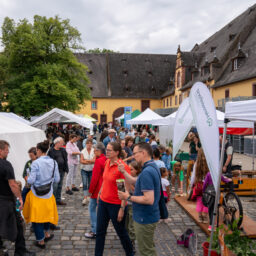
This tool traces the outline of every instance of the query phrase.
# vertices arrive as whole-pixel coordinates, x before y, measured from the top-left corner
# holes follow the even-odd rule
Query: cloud
[[[194,45],[203,41],[227,24],[230,21],[255,3],[253,0],[244,1],[236,0],[200,0],[196,1],[186,0],[121,0],[53,0],[25,0],[21,1],[17,0],[0,0],[0,23],[2,24],[4,17],[8,16],[16,21],[25,18],[32,21],[35,14],[49,17],[57,15],[64,19],[69,18],[72,25],[76,27],[81,33],[84,45],[87,49],[96,48],[106,48],[121,52],[146,53],[156,53],[175,54],[179,43],[182,50],[191,50]]]

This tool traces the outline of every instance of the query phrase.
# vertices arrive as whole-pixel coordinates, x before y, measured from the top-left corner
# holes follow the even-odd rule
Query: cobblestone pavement
[[[54,232],[54,239],[48,242],[45,250],[39,249],[33,245],[35,238],[34,234],[30,232],[30,224],[27,225],[25,233],[26,242],[28,249],[37,252],[37,256],[49,255],[60,256],[93,256],[94,254],[95,240],[87,239],[84,237],[84,233],[90,230],[90,224],[88,206],[82,206],[82,202],[83,194],[81,188],[80,191],[76,192],[72,195],[67,195],[64,190],[63,196],[68,205],[64,206],[58,206],[59,222],[60,230]],[[197,255],[203,255],[201,245],[206,240],[206,236],[201,230],[179,205],[172,199],[168,204],[169,216],[169,220],[168,224],[162,223],[158,223],[155,235],[155,243],[158,256],[180,256],[191,255],[188,250],[181,246],[176,244],[176,239],[188,228],[192,228],[198,235],[198,251]],[[120,256],[125,255],[119,240],[111,223],[109,226],[105,245],[104,256]],[[255,201],[256,197],[241,197],[241,198],[245,212],[256,221]],[[10,247],[10,255],[13,255],[13,244],[6,242],[5,243],[9,249]]]
[[[49,255],[60,256],[67,256],[71,255],[78,256],[93,256],[94,254],[95,240],[86,239],[83,234],[90,230],[90,224],[88,206],[82,206],[82,201],[83,195],[81,188],[80,191],[76,192],[72,195],[67,195],[63,189],[63,197],[65,198],[66,206],[58,206],[59,222],[60,230],[54,232],[54,239],[48,242],[45,250],[39,249],[33,245],[35,238],[34,234],[30,232],[30,223],[26,227],[25,236],[28,249],[37,252],[37,256]],[[155,233],[155,243],[158,256],[179,256],[192,255],[182,246],[178,246],[176,242],[177,238],[188,228],[192,228],[198,235],[198,251],[197,255],[203,255],[201,244],[206,240],[206,236],[196,224],[176,202],[172,199],[168,204],[169,216],[169,224],[159,223]],[[112,225],[110,224],[107,232],[104,254],[104,256],[120,256],[125,255],[119,240]],[[242,202],[245,213],[254,220],[256,220],[256,197],[241,197]],[[8,242],[4,242],[10,250],[10,255],[13,255],[13,245]],[[77,184],[81,182],[80,172],[78,172],[77,179]]]
[[[60,230],[54,231],[54,239],[48,242],[45,250],[39,249],[33,245],[35,238],[34,234],[30,232],[30,224],[27,224],[25,234],[27,249],[37,252],[37,256],[49,255],[60,256],[67,256],[71,255],[78,256],[90,256],[94,255],[95,240],[87,239],[84,237],[84,233],[90,230],[90,221],[89,217],[88,206],[82,206],[82,202],[83,194],[81,188],[80,191],[76,192],[72,195],[67,195],[63,189],[63,196],[68,205],[64,206],[58,206],[59,222]],[[198,235],[199,240],[198,243],[200,251],[198,255],[202,255],[201,244],[206,239],[205,235],[195,223],[173,199],[168,203],[169,217],[169,221],[167,224],[163,223],[158,223],[155,235],[155,243],[157,250],[157,255],[162,256],[173,255],[175,256],[190,255],[187,248],[186,250],[183,246],[177,246],[176,239],[188,228],[192,228]],[[125,255],[118,237],[111,223],[108,228],[105,245],[104,256],[120,256]],[[10,255],[13,255],[13,244],[6,242],[5,243],[10,250]],[[78,184],[80,180],[80,174],[79,176]]]

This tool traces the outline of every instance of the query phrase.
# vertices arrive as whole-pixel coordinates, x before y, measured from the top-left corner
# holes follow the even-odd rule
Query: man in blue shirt
[[[135,190],[132,196],[127,192],[123,192],[119,191],[118,193],[121,200],[126,200],[132,202],[133,206],[133,216],[136,238],[138,243],[139,251],[141,256],[157,256],[153,239],[157,223],[160,218],[159,206],[160,194],[160,172],[158,168],[152,159],[152,148],[148,143],[142,142],[135,145],[133,152],[134,157],[137,162],[142,165],[142,172],[138,177],[135,186]]]
[[[108,131],[108,135],[103,141],[103,143],[105,147],[106,148],[109,142],[113,142],[116,141],[115,136],[116,135],[116,131],[113,129],[109,129]]]

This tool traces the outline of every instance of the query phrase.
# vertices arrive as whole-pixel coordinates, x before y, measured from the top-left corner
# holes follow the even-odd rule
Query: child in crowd
[[[136,241],[134,226],[133,217],[132,204],[133,203],[129,202],[127,204],[127,213],[125,222],[128,233],[134,249],[135,249],[135,239]],[[141,170],[141,166],[135,161],[132,161],[129,165],[129,167],[131,171],[131,176],[136,177],[140,174]],[[130,188],[130,192],[129,190],[130,195],[133,195],[134,191],[134,185],[129,184]]]
[[[196,211],[198,212],[199,216],[199,222],[207,224],[208,222],[207,214],[208,212],[208,208],[203,205],[202,201],[203,183],[206,175],[209,171],[205,156],[203,151],[201,148],[198,150],[198,154],[195,169],[195,178],[193,191],[193,195],[197,196],[196,197]]]
[[[168,178],[168,172],[166,168],[160,168],[161,176],[161,182],[163,190],[163,192],[165,200],[166,205],[170,199],[171,194],[170,189],[170,184],[167,178]],[[168,219],[164,219],[163,222],[167,223],[168,221]]]
[[[211,200],[210,205],[208,205],[208,209],[209,217],[210,224],[208,228],[209,231],[212,231],[212,223],[213,217],[214,205],[214,201],[216,200]],[[210,172],[208,172],[205,178],[203,186],[203,193],[206,190],[207,186],[212,185],[213,185],[212,177],[211,176]],[[221,181],[224,181],[222,182],[227,183],[232,182],[232,179],[230,178],[228,178],[222,175],[221,177]]]
[[[178,182],[178,191],[180,196],[183,196],[183,189],[184,173],[184,168],[181,163],[181,161],[176,161],[173,166],[172,184],[172,191],[175,192],[175,183],[176,179]]]

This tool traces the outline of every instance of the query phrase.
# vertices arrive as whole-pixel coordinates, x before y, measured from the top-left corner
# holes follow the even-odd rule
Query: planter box
[[[219,236],[219,240],[221,251],[221,256],[236,256],[236,254],[232,253],[225,244],[224,239],[224,234],[220,234]]]

